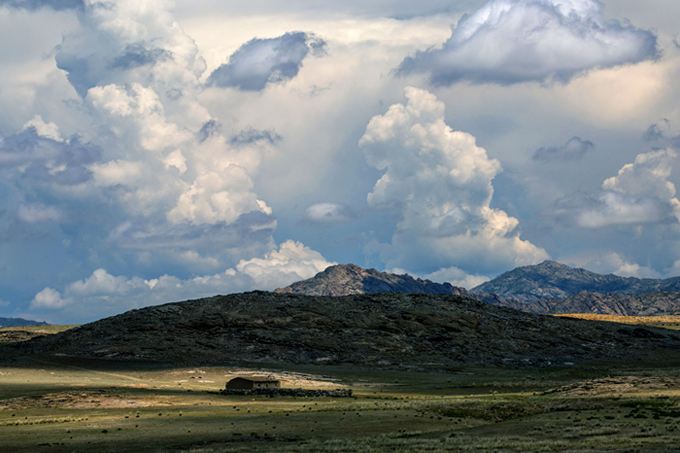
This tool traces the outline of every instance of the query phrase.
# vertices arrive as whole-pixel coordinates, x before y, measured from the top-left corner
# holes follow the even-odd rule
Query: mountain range
[[[287,287],[276,289],[274,293],[285,294],[295,294],[315,296],[343,296],[359,294],[398,293],[413,293],[455,295],[474,299],[501,306],[502,302],[496,295],[487,294],[473,294],[464,288],[454,286],[449,283],[441,284],[419,278],[415,279],[407,274],[401,275],[378,271],[374,269],[365,269],[353,264],[331,266],[309,279],[297,282]]]
[[[660,292],[680,292],[680,277],[661,279],[622,277],[613,274],[603,275],[580,268],[575,268],[552,261],[546,261],[537,265],[520,267],[504,273],[494,279],[469,290],[473,293],[492,293],[498,295],[502,300],[515,299],[526,302],[530,302],[548,299],[564,299],[584,291],[595,293],[621,295],[637,295]]]
[[[363,268],[352,264],[331,266],[310,279],[294,283],[288,287],[276,289],[276,293],[321,296],[343,296],[357,294],[396,293],[415,293],[456,295],[537,314],[587,313],[633,316],[669,315],[680,314],[680,277],[665,279],[643,279],[599,274],[583,269],[577,269],[552,261],[546,261],[537,265],[520,267],[506,273],[469,291],[464,288],[456,287],[448,283],[436,283],[429,280],[416,279],[406,274],[400,275]]]
[[[32,326],[49,325],[48,323],[23,319],[21,318],[8,318],[0,317],[0,328],[5,327],[28,326]]]

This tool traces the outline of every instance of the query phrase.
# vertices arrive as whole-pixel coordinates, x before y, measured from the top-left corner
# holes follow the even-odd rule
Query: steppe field
[[[0,452],[128,452],[147,451],[178,452],[277,451],[288,452],[403,452],[680,452],[680,354],[664,362],[632,364],[592,363],[552,368],[494,369],[467,368],[423,371],[374,370],[345,366],[304,367],[256,364],[227,367],[178,368],[149,364],[84,361],[63,357],[42,358],[15,358],[0,365]],[[244,375],[272,375],[281,379],[284,387],[316,389],[350,388],[355,392],[352,398],[305,398],[220,395],[219,391],[231,377]]]

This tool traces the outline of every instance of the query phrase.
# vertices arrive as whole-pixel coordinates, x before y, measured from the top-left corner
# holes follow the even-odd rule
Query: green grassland
[[[622,366],[599,363],[559,368],[523,369],[459,369],[437,372],[380,371],[348,367],[304,367],[256,366],[238,369],[225,367],[182,368],[86,362],[61,357],[58,364],[54,358],[44,361],[20,361],[0,366],[0,451],[24,452],[137,451],[197,452],[252,451],[339,452],[362,451],[560,452],[587,451],[626,452],[680,451],[680,361]],[[328,388],[353,388],[355,398],[305,398],[220,395],[219,391],[232,376],[253,373],[278,375],[287,387]]]

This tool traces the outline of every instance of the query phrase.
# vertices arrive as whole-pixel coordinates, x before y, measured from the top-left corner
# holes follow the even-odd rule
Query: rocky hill
[[[429,280],[415,279],[407,274],[401,275],[378,271],[374,269],[365,269],[353,264],[331,266],[309,279],[294,283],[288,287],[276,289],[274,293],[287,294],[295,294],[315,296],[343,296],[359,294],[396,293],[415,293],[453,295],[471,298],[494,304],[500,304],[501,300],[494,295],[488,294],[473,294],[464,288],[454,286],[449,283],[438,284]]]
[[[565,299],[584,291],[596,293],[622,295],[638,295],[656,292],[680,292],[680,276],[668,279],[642,279],[631,277],[622,277],[611,274],[607,275],[598,274],[584,269],[575,269],[563,264],[551,261],[546,261],[538,265],[520,267],[502,274],[492,280],[472,289],[472,293],[495,293],[502,299],[515,299],[526,302],[531,302],[547,299]]]
[[[24,319],[20,318],[8,318],[0,317],[0,328],[5,327],[28,326],[32,326],[49,325],[48,323],[29,320]]]
[[[353,264],[331,266],[310,279],[294,283],[288,287],[276,289],[275,293],[283,293],[300,294],[316,296],[343,296],[357,294],[396,293],[416,293],[462,295],[467,295],[468,291],[463,288],[455,287],[448,283],[441,284],[432,282],[428,280],[415,279],[407,274],[400,275],[384,272],[380,272],[374,269],[365,269]]]
[[[668,330],[536,315],[451,295],[413,294],[368,294],[337,297],[307,296],[266,292],[251,292],[169,304],[134,310],[51,336],[0,347],[0,356],[7,360],[16,355],[71,356],[119,361],[152,361],[178,365],[268,363],[289,364],[350,364],[375,367],[445,369],[462,365],[489,366],[541,366],[576,363],[588,360],[641,360],[658,359],[677,354],[680,338]]]

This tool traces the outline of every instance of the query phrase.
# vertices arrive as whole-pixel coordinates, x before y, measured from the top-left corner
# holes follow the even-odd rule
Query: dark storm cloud
[[[50,8],[56,10],[79,9],[84,9],[84,0],[0,0],[0,6],[7,6],[19,9],[36,10],[42,8]]]
[[[261,142],[266,142],[273,144],[283,139],[281,136],[273,130],[260,130],[249,128],[242,131],[230,139],[231,144],[236,145],[240,145]]]
[[[669,145],[675,148],[680,148],[680,135],[676,135],[677,131],[673,132],[673,125],[667,118],[662,118],[660,121],[649,126],[647,130],[643,134],[643,139],[648,142],[655,142],[667,146]]]
[[[19,133],[5,138],[0,144],[0,170],[5,169],[12,170],[10,173],[11,177],[21,176],[25,178],[44,181],[62,185],[73,185],[82,183],[91,179],[92,173],[86,166],[99,160],[101,154],[99,148],[83,142],[76,136],[64,142],[41,136],[37,132],[32,126]]]
[[[125,70],[148,65],[153,65],[160,61],[164,61],[172,58],[172,53],[166,50],[158,48],[147,49],[142,41],[138,43],[126,45],[121,55],[113,59],[109,64],[109,69],[118,69]]]
[[[578,137],[572,137],[564,146],[558,147],[542,147],[534,152],[532,159],[536,161],[546,162],[550,162],[558,160],[563,161],[573,161],[581,159],[585,154],[593,150],[595,145],[590,141],[585,141]]]
[[[428,73],[431,85],[448,86],[460,81],[506,85],[531,81],[544,82],[552,80],[566,82],[587,70],[634,63],[658,57],[657,37],[652,33],[613,21],[605,21],[601,14],[601,4],[594,0],[582,0],[570,3],[553,0],[522,0],[515,2],[504,0],[491,0],[473,14],[464,16],[452,30],[452,35],[442,48],[431,48],[404,59],[397,69],[397,74]]]
[[[203,142],[210,137],[219,133],[219,123],[214,120],[210,120],[203,125],[198,134],[199,142]]]
[[[211,74],[208,80],[209,85],[224,87],[235,87],[244,91],[261,91],[270,83],[277,83],[292,79],[298,74],[304,60],[310,52],[317,55],[322,54],[326,46],[326,42],[312,34],[301,32],[295,32],[269,39],[254,39],[241,46],[236,52],[230,56],[228,63],[222,65]]]

